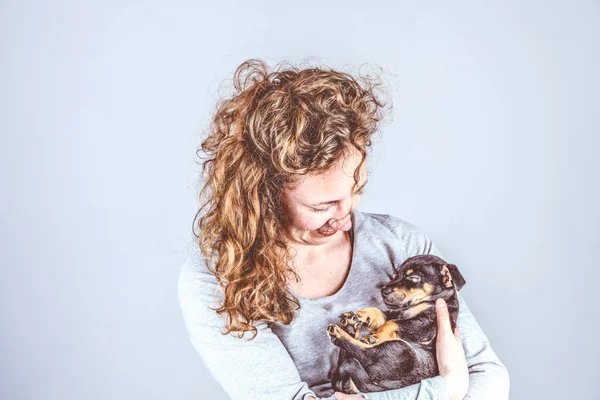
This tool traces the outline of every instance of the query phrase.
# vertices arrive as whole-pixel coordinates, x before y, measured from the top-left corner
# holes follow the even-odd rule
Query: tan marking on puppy
[[[413,269],[410,269],[406,271],[406,275],[409,275],[413,273],[414,272]]]
[[[414,288],[407,291],[403,290],[399,288],[394,288],[394,291],[401,293],[405,295],[404,299],[402,300],[402,304],[407,304],[411,302],[414,304],[419,303],[426,299],[430,298],[434,291],[434,286],[428,283],[424,283],[423,288]],[[415,310],[410,313],[413,317],[423,311],[421,310]],[[409,315],[408,313],[403,315]],[[424,309],[429,308],[428,306]],[[411,307],[417,307],[413,306]]]
[[[431,284],[426,282],[425,284],[424,282],[423,288],[424,292],[425,292],[429,295],[431,295],[432,294],[434,290],[434,286]]]
[[[410,293],[405,290],[401,288],[395,287],[391,289],[394,290],[392,291],[398,293],[403,294],[407,294]]]
[[[394,288],[393,290],[398,293],[404,294],[406,298],[402,301],[407,301],[407,300],[419,297],[423,297],[430,294],[425,292],[423,288],[414,288],[407,290],[399,288]]]
[[[379,343],[386,340],[400,338],[398,332],[400,328],[398,324],[394,321],[388,321],[380,327],[373,336],[375,336],[379,339],[378,342]]]
[[[399,288],[397,288],[393,289],[399,292],[406,294],[406,297],[409,298],[423,297],[428,296],[432,294],[434,290],[434,286],[429,283],[424,283],[422,288],[413,288],[406,291]]]
[[[405,311],[402,315],[403,319],[409,319],[414,317],[418,315],[429,308],[433,306],[431,303],[420,303],[415,306],[411,307]]]
[[[377,308],[373,307],[368,307],[360,310],[356,312],[358,319],[366,325],[371,332],[375,331],[386,322],[386,318],[385,314]]]
[[[376,344],[380,344],[389,341],[393,339],[400,339],[399,332],[400,328],[399,324],[395,321],[388,321],[383,325],[373,334],[368,336],[361,339],[362,342],[373,345]]]

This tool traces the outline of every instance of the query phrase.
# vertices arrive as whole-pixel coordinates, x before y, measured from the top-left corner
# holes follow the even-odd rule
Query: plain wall
[[[445,258],[458,265],[467,281],[463,295],[511,377],[511,399],[589,399],[598,397],[598,323],[595,291],[599,281],[600,63],[600,6],[598,1],[550,1],[308,2],[139,2],[125,1],[57,2],[6,1],[0,2],[0,153],[1,201],[0,336],[0,398],[4,400],[45,399],[226,399],[224,392],[209,375],[189,341],[176,296],[177,274],[190,242],[196,199],[198,166],[195,153],[214,107],[236,67],[247,58],[262,58],[271,64],[286,60],[298,64],[311,56],[324,65],[352,72],[381,69],[394,112],[380,128],[369,163],[370,179],[360,210],[391,214],[419,226],[435,241]]]

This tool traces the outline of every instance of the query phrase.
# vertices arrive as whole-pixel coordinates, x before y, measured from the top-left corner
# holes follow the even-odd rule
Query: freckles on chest
[[[351,254],[344,252],[336,252],[338,253],[323,255],[322,257],[312,256],[307,256],[304,260],[299,261],[299,265],[296,271],[300,279],[299,283],[292,279],[288,284],[293,292],[302,297],[313,299],[321,298],[335,294],[343,287],[349,274],[351,262]]]

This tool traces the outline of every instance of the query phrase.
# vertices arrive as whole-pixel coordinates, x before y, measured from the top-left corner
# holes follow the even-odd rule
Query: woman
[[[191,340],[212,375],[233,399],[301,399],[334,398],[330,380],[337,361],[337,348],[328,339],[325,328],[343,312],[373,306],[385,309],[378,288],[390,280],[396,266],[412,255],[429,253],[441,256],[432,242],[418,227],[393,216],[366,213],[355,210],[367,181],[366,154],[381,117],[383,104],[373,95],[376,84],[365,78],[361,81],[343,72],[317,68],[299,70],[293,67],[271,72],[261,60],[248,60],[237,69],[234,76],[235,95],[219,104],[202,149],[209,157],[203,165],[205,183],[201,191],[203,205],[197,214],[198,246],[181,269],[178,295]],[[438,308],[437,357],[441,374],[405,388],[335,398],[419,399],[508,398],[508,372],[495,354],[460,294],[460,309],[457,332],[452,333],[446,310]]]

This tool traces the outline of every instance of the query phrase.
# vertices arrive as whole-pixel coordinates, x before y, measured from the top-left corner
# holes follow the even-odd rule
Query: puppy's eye
[[[407,277],[407,280],[409,280],[413,282],[415,282],[415,283],[420,281],[420,277],[418,276],[411,276]]]

